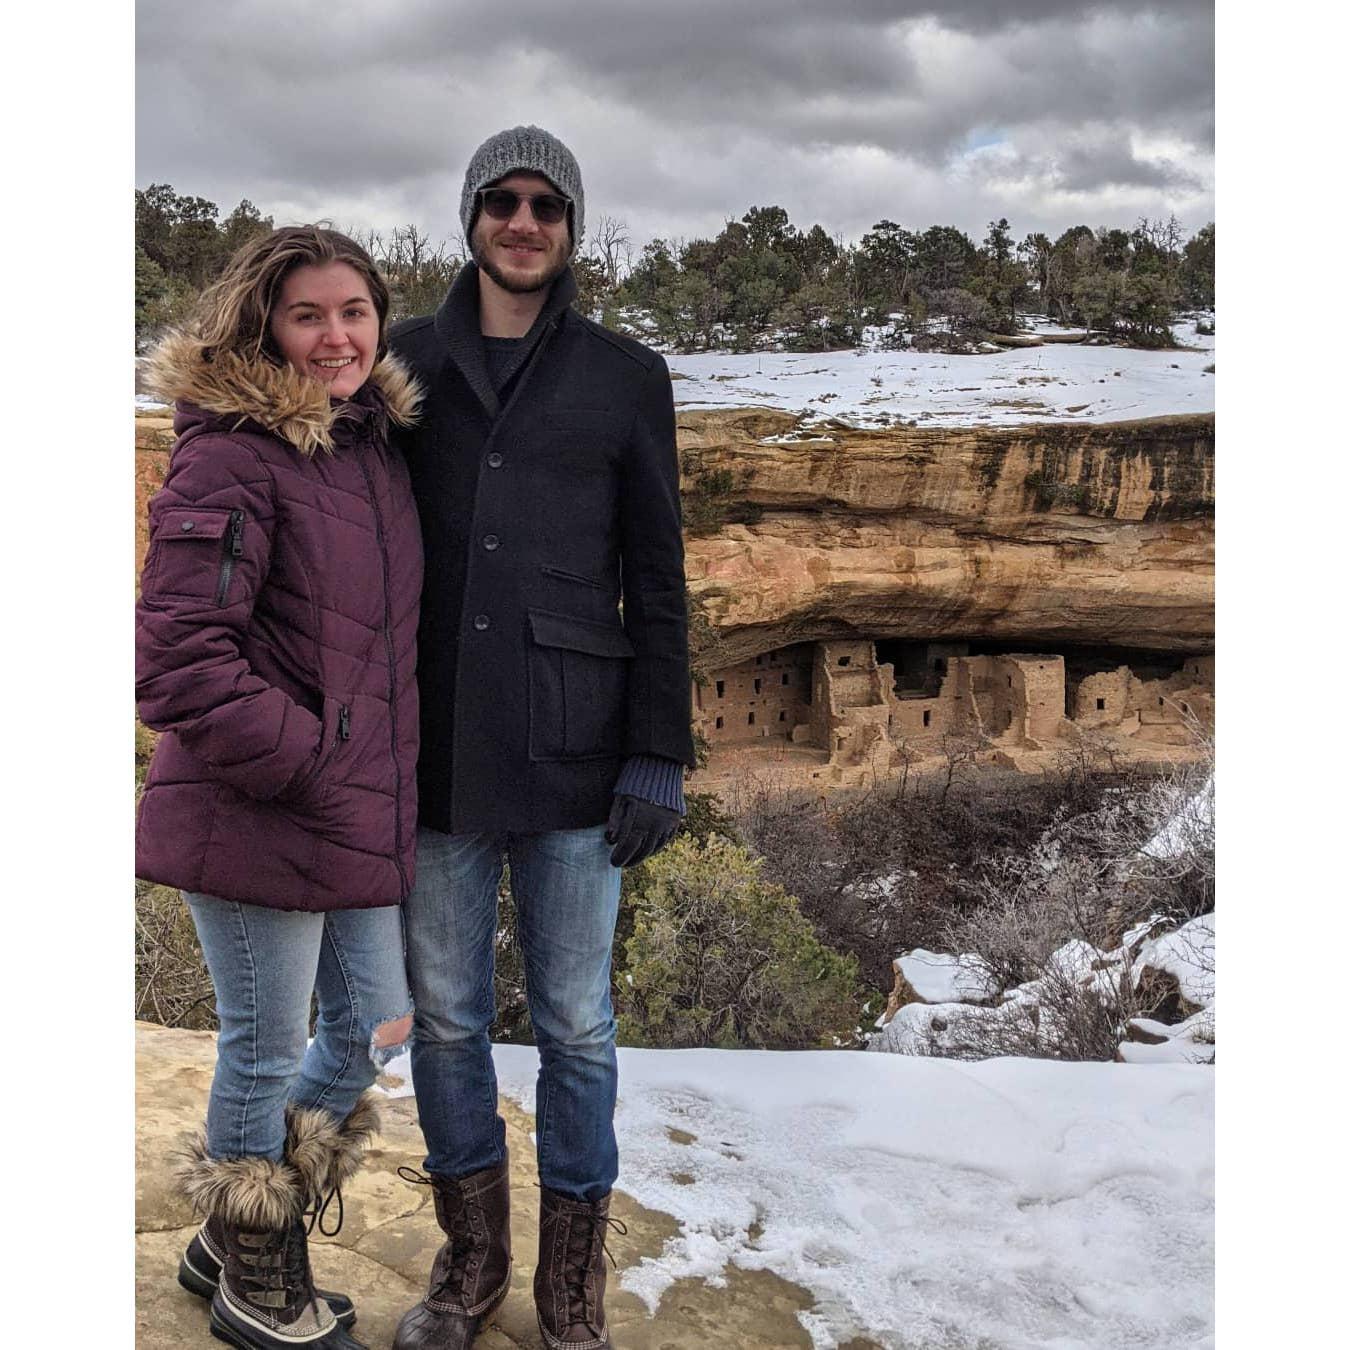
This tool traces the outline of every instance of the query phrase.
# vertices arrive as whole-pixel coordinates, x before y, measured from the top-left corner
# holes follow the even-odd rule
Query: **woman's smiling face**
[[[366,381],[374,365],[379,344],[379,315],[364,278],[348,263],[334,262],[321,265],[303,265],[290,272],[283,282],[270,322],[271,334],[285,360],[297,371],[328,386],[330,397],[347,398],[356,393]]]

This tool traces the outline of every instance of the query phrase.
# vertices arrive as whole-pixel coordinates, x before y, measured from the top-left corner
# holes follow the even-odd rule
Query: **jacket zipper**
[[[310,773],[310,782],[317,780],[326,770],[342,742],[350,739],[350,712],[347,705],[339,705],[336,731],[331,742],[322,748],[321,758]]]
[[[390,595],[388,559],[381,514],[373,481],[361,452],[361,448],[356,446],[355,456],[369,492],[381,561],[384,601],[384,631],[389,679],[389,693],[391,756],[395,774],[395,822],[394,859],[400,878],[402,900],[411,892],[401,858],[402,836],[401,791],[401,774],[399,768],[396,702],[397,694],[394,647],[390,625]],[[340,732],[345,723],[340,715]]]
[[[220,570],[219,581],[216,596],[217,607],[224,605],[234,565],[234,560],[243,554],[243,533],[244,511],[237,509],[230,512],[229,525]]]

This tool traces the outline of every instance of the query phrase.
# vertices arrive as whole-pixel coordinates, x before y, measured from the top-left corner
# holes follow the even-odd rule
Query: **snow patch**
[[[927,951],[920,948],[896,959],[893,964],[917,995],[927,1003],[960,1002],[978,1002],[992,997],[997,991],[993,976],[982,957],[972,954],[957,956]]]

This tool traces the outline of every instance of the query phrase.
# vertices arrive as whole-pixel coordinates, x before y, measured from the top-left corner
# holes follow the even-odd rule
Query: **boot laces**
[[[609,1260],[611,1267],[617,1269],[617,1264],[604,1239],[610,1229],[624,1236],[628,1230],[622,1221],[607,1215],[574,1212],[569,1215],[563,1258],[563,1281],[567,1297],[567,1319],[569,1325],[588,1321],[587,1274],[602,1255]]]
[[[308,1258],[305,1226],[297,1219],[284,1229],[253,1235],[262,1239],[255,1245],[251,1243],[241,1253],[240,1290],[248,1301],[260,1307],[277,1307],[279,1301],[270,1295],[282,1294],[280,1306],[286,1309],[297,1309],[316,1299]]]
[[[467,1265],[477,1244],[471,1222],[470,1207],[459,1188],[453,1185],[437,1184],[436,1178],[406,1166],[401,1166],[397,1169],[399,1177],[410,1184],[432,1186],[444,1201],[443,1208],[447,1222],[446,1232],[449,1250],[445,1277],[431,1288],[430,1297],[462,1303],[463,1288],[467,1275]]]
[[[312,1234],[316,1227],[321,1235],[329,1238],[336,1237],[342,1228],[344,1217],[344,1207],[340,1184],[334,1183],[327,1191],[313,1196],[304,1213],[306,1220],[306,1234]],[[336,1204],[336,1218],[331,1229],[325,1226],[325,1217],[334,1200]]]

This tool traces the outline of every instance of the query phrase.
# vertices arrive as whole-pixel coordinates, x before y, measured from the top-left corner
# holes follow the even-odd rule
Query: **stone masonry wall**
[[[811,721],[811,676],[813,653],[811,645],[803,644],[760,654],[716,673],[706,686],[693,686],[694,725],[710,744],[749,743],[768,737],[791,738],[794,727]]]
[[[936,694],[921,693],[896,687],[895,665],[877,660],[875,643],[865,638],[805,643],[765,653],[718,672],[708,686],[695,689],[696,722],[709,743],[747,746],[772,737],[826,752],[832,777],[852,782],[860,772],[885,775],[915,756],[938,755],[948,735],[977,735],[987,739],[997,754],[1016,767],[1018,753],[1051,750],[1077,727],[1098,730],[1146,744],[1181,747],[1192,739],[1191,719],[1213,726],[1213,656],[1187,657],[1181,670],[1165,679],[1139,679],[1126,666],[1085,677],[1073,692],[1073,717],[1065,717],[1066,670],[1063,656],[1042,654],[944,656]]]

